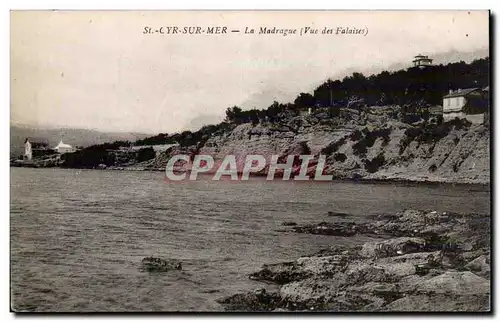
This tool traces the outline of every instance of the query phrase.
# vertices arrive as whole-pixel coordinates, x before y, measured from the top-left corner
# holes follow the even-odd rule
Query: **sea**
[[[96,312],[219,311],[223,309],[216,299],[264,287],[277,287],[248,279],[248,274],[260,269],[263,264],[291,261],[334,245],[362,244],[374,237],[361,236],[349,237],[327,236],[283,232],[283,222],[292,221],[298,224],[338,220],[327,212],[346,212],[353,221],[373,220],[374,215],[412,209],[478,213],[490,213],[490,186],[473,185],[388,183],[366,183],[343,181],[322,182],[268,181],[263,178],[252,178],[247,182],[213,181],[211,177],[198,177],[197,181],[170,182],[164,180],[164,172],[89,170],[50,168],[10,168],[10,261],[11,309],[18,312]],[[141,271],[140,262],[147,255],[182,261],[182,270],[159,273]]]

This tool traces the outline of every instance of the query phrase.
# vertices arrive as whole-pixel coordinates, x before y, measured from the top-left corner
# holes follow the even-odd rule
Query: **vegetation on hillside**
[[[152,147],[143,148],[135,151],[121,151],[117,150],[126,142],[122,141],[117,141],[112,143],[91,146],[72,153],[67,153],[62,155],[61,158],[63,160],[62,167],[75,168],[96,168],[103,165],[108,166],[112,166],[125,163],[133,163],[146,161],[155,158],[156,154]]]
[[[261,110],[255,109],[245,111],[236,106],[226,109],[226,120],[236,124],[267,121],[272,122],[279,118],[279,114],[286,111],[297,114],[301,109],[323,107],[323,108],[332,107],[330,112],[332,116],[338,115],[339,108],[343,107],[362,108],[368,106],[379,106],[396,105],[400,106],[403,116],[411,115],[423,107],[442,104],[442,98],[451,89],[478,87],[482,88],[489,85],[489,57],[473,61],[469,64],[462,61],[445,65],[429,66],[423,69],[413,68],[392,72],[384,71],[378,74],[367,77],[360,73],[355,73],[340,80],[328,80],[316,88],[312,94],[306,93],[300,93],[293,103],[284,104],[275,102],[267,108]],[[421,115],[424,120],[428,119],[429,112],[424,110]],[[416,120],[409,118],[405,121],[411,122]]]
[[[425,122],[414,129],[409,129],[401,148],[401,153],[412,140],[426,141],[439,139],[448,133],[451,126],[460,126],[456,123],[445,125],[441,119],[429,121],[430,115],[428,107],[441,104],[443,96],[451,89],[474,87],[486,87],[489,83],[489,58],[477,59],[469,64],[462,62],[427,67],[423,69],[413,68],[391,72],[386,71],[367,77],[360,73],[355,73],[340,80],[328,80],[316,88],[312,93],[300,93],[294,101],[286,104],[275,102],[265,109],[244,110],[237,106],[227,108],[225,121],[215,125],[207,125],[194,132],[188,131],[171,134],[163,133],[139,140],[133,143],[128,141],[117,141],[110,143],[91,146],[70,155],[64,155],[66,167],[94,167],[100,164],[113,165],[116,161],[116,155],[109,151],[130,146],[146,146],[162,144],[178,144],[183,147],[190,146],[200,147],[212,136],[227,133],[239,124],[248,123],[255,125],[260,123],[277,124],[288,128],[291,132],[296,130],[286,122],[304,110],[321,108],[328,119],[340,119],[337,123],[341,124],[341,108],[348,108],[362,111],[368,106],[372,107],[393,105],[399,107],[399,113],[394,113],[390,116],[406,123]],[[363,156],[379,137],[383,138],[383,145],[389,141],[390,129],[371,132],[366,128],[363,132],[355,131],[349,139],[356,142],[353,147],[356,154]],[[365,164],[367,170],[372,171],[384,163],[383,157],[378,157]],[[323,152],[331,155],[349,138],[345,138],[325,148]],[[155,156],[149,151],[143,151],[138,160],[145,160]],[[343,162],[344,156],[337,154],[335,158]]]

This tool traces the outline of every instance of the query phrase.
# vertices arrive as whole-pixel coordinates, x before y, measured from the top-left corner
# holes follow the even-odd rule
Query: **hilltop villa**
[[[415,67],[424,68],[427,66],[432,66],[432,63],[433,59],[431,59],[427,56],[419,54],[420,55],[415,56],[414,60],[412,61],[414,66]]]
[[[476,88],[459,89],[455,91],[450,90],[448,94],[443,97],[443,119],[446,121],[456,118],[464,118],[473,123],[478,124],[484,123],[487,119],[489,115],[488,101],[489,87],[483,88],[485,89]]]

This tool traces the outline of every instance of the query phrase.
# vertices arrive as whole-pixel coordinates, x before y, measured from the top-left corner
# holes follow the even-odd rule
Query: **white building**
[[[465,89],[459,89],[455,91],[450,90],[448,94],[443,97],[443,118],[445,122],[456,118],[464,118],[475,124],[480,124],[484,122],[488,107],[488,100],[483,91],[479,88],[469,88]]]
[[[63,143],[62,139],[57,146],[54,149],[56,152],[61,154],[66,153],[72,153],[76,151],[76,149],[71,146],[71,145]]]
[[[32,147],[30,142],[28,138],[26,138],[25,143],[25,147],[24,158],[27,160],[32,160]]]
[[[423,55],[418,54],[420,55],[415,56],[414,60],[412,61],[415,67],[423,68],[427,66],[432,66],[432,63],[433,59],[431,59],[427,56]]]

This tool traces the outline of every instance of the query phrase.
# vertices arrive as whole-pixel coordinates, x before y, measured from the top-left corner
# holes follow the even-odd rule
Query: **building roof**
[[[477,90],[479,88],[468,88],[466,89],[462,89],[455,91],[452,92],[448,94],[443,97],[444,98],[460,97],[465,96]]]
[[[488,91],[489,93],[489,86],[487,86],[482,90],[484,91]]]
[[[430,58],[426,55],[422,55],[420,54],[415,56],[413,62],[420,61],[431,61],[434,60]]]
[[[62,139],[57,146],[56,145],[55,149],[60,148],[72,148],[72,146],[67,144],[63,143]]]

